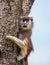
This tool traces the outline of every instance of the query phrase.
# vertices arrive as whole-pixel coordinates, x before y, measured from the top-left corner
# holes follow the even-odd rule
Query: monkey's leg
[[[28,58],[24,58],[25,60],[25,65],[28,65]]]

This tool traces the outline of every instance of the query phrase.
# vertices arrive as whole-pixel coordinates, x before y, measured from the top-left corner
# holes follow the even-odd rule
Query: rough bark
[[[34,1],[35,0],[0,0],[0,65],[25,65],[24,60],[18,61],[17,58],[17,46],[16,45],[11,43],[12,42],[7,42],[5,41],[5,37],[6,35],[10,35],[17,36],[17,32],[19,31],[19,23],[20,21],[19,20],[20,16],[24,15],[28,15],[30,11],[32,5]]]

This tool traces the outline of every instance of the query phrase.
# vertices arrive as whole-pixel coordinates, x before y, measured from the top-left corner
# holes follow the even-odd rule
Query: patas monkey
[[[20,19],[21,19],[20,24],[20,25],[19,38],[23,40],[27,47],[27,53],[25,57],[26,65],[28,65],[28,57],[32,50],[34,51],[34,50],[31,39],[30,36],[31,38],[32,31],[33,21],[32,17],[25,16],[21,16]]]

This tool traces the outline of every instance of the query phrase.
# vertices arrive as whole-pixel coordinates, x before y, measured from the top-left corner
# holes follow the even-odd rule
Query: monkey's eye
[[[29,20],[27,19],[23,19],[23,22],[26,22],[24,21],[29,22]]]

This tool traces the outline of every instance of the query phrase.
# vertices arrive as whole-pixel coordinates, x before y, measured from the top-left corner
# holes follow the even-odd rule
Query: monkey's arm
[[[29,58],[28,57],[32,50],[33,52],[34,50],[34,48],[32,44],[31,39],[26,37],[24,40],[25,43],[27,47],[27,53],[25,57],[25,58]]]
[[[34,51],[34,47],[33,46],[30,38],[25,37],[24,41],[27,47],[27,54],[24,59],[25,59],[26,63],[26,65],[28,65],[28,57],[32,50],[33,51]]]

